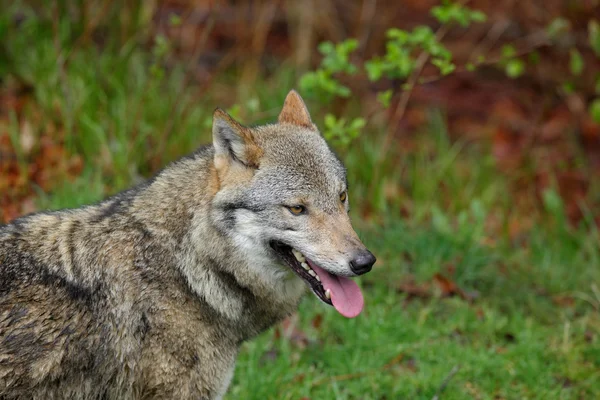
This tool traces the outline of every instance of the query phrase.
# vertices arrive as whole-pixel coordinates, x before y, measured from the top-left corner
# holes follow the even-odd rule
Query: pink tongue
[[[311,268],[316,272],[320,279],[325,290],[329,289],[331,293],[331,300],[335,308],[339,313],[348,318],[354,318],[360,314],[364,305],[364,300],[360,289],[354,281],[348,278],[334,275],[317,266],[309,260],[307,260]]]

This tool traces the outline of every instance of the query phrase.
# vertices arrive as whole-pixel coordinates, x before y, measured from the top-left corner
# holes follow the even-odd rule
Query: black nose
[[[351,269],[355,274],[360,275],[364,274],[370,271],[376,260],[375,256],[369,251],[365,250],[357,255],[354,259],[350,261],[350,265]]]

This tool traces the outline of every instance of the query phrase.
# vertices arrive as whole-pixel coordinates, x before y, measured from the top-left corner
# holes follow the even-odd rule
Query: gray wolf
[[[289,92],[277,123],[250,128],[241,125],[219,108],[213,114],[213,143],[169,165],[149,181],[95,204],[75,209],[32,214],[0,227],[0,399],[135,399],[158,398],[187,399],[219,399],[224,395],[231,379],[239,346],[294,312],[307,286],[319,299],[347,317],[356,317],[363,309],[363,297],[352,277],[368,272],[376,260],[358,238],[348,218],[349,198],[345,169],[325,143],[297,92]]]

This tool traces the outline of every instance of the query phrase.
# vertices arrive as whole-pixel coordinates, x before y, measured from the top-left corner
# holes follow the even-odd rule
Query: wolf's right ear
[[[218,108],[214,111],[213,118],[213,126],[212,130],[213,136],[213,145],[215,149],[215,163],[220,165],[223,161],[240,163],[245,166],[253,168],[258,168],[260,159],[262,155],[262,149],[256,144],[252,130],[240,124],[224,111]]]
[[[278,117],[278,123],[285,123],[299,126],[313,130],[316,130],[316,126],[312,123],[310,115],[306,106],[302,98],[295,90],[291,90],[286,97],[283,108]]]

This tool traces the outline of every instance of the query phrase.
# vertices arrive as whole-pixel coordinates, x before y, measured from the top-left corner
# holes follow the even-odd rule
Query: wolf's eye
[[[346,201],[347,197],[347,192],[345,191],[340,194],[340,200],[342,203]]]
[[[292,214],[297,215],[299,215],[304,213],[306,209],[304,206],[300,205],[294,205],[296,206],[292,206],[288,207],[288,208]]]

